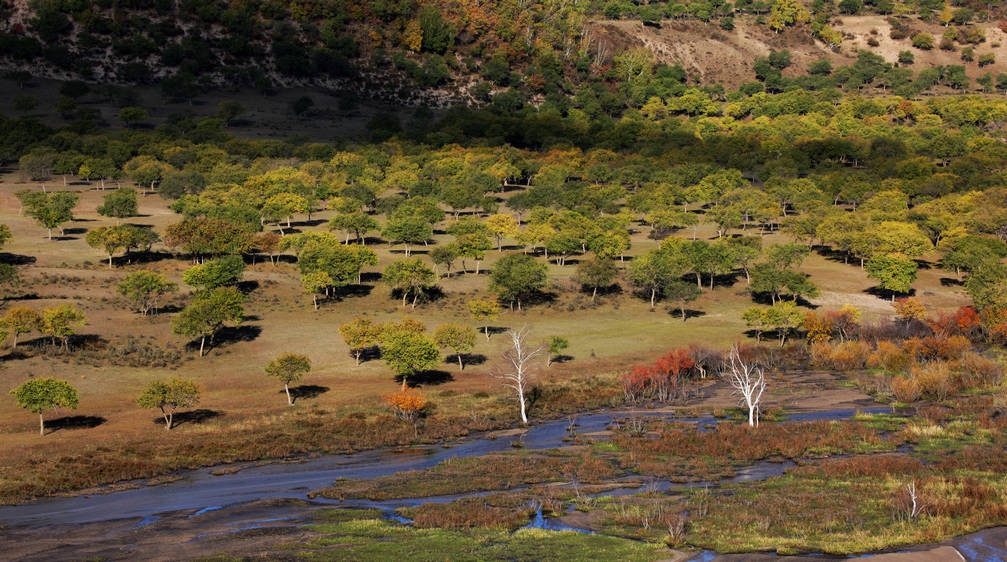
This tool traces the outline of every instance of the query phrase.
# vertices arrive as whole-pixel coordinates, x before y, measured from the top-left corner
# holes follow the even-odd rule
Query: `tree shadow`
[[[377,237],[368,236],[364,235],[364,245],[368,246],[378,244],[384,244],[387,242],[383,238]]]
[[[912,288],[908,293],[897,293],[877,286],[873,286],[863,290],[863,292],[890,302],[894,293],[895,299],[910,297],[916,296],[916,290]]]
[[[852,256],[846,251],[834,249],[830,246],[816,245],[812,247],[815,252],[827,260],[839,263],[849,264],[849,258]]]
[[[66,235],[78,235],[83,234],[87,232],[87,228],[66,228],[62,230],[63,236],[60,238],[66,238]]]
[[[535,291],[535,292],[522,298],[522,308],[529,306],[531,306],[552,303],[556,300],[558,296],[556,293],[549,291]]]
[[[246,281],[241,281],[236,284],[237,290],[243,294],[247,295],[259,288],[260,285],[258,281],[252,280],[244,280]]]
[[[383,275],[379,272],[363,272],[361,275],[361,283],[376,283],[380,281]]]
[[[692,318],[702,317],[708,315],[705,311],[686,308],[685,311],[685,321]],[[682,313],[681,309],[673,305],[669,305],[667,309],[668,314],[675,319],[682,321]]]
[[[351,284],[342,287],[338,287],[333,290],[330,299],[335,300],[341,300],[345,298],[356,297],[364,297],[370,295],[374,288],[374,285],[358,284]]]
[[[311,385],[298,385],[300,386],[290,388],[290,393],[295,402],[301,399],[311,399],[327,392],[331,389],[325,386]]]
[[[543,394],[541,388],[537,384],[529,389],[525,395],[527,411],[530,414],[542,397]]]
[[[437,370],[429,370],[411,375],[407,377],[407,386],[414,388],[426,385],[434,386],[454,381],[453,375],[447,371]],[[397,375],[395,379],[398,384],[402,382],[402,375]]]
[[[956,286],[962,286],[964,283],[960,280],[952,278],[946,277],[941,277],[939,281],[940,281],[941,286],[945,287]]]
[[[453,354],[445,356],[444,363],[449,364],[457,365],[459,356],[460,354],[464,367],[466,367],[484,364],[487,360],[486,356],[482,354],[463,353],[459,354]]]
[[[379,360],[381,356],[380,348],[377,345],[364,348],[360,351],[359,361],[362,363],[369,361],[375,360]]]
[[[217,331],[213,338],[212,343],[208,342],[208,348],[216,350],[219,347],[225,347],[241,342],[248,342],[253,341],[258,338],[262,331],[261,327],[257,326],[241,325],[243,326],[225,327]],[[188,343],[185,347],[198,350],[200,341],[198,339]]]
[[[328,221],[321,219],[312,219],[310,220],[299,221],[291,224],[298,224],[296,225],[311,227],[315,227],[328,222]]]
[[[566,363],[570,361],[574,360],[574,356],[563,354],[552,357],[551,362],[553,364],[562,363]]]
[[[75,415],[73,416],[67,416],[51,420],[45,422],[45,428],[47,432],[53,432],[61,430],[88,429],[97,427],[107,422],[106,418],[98,416]]]
[[[114,264],[144,264],[157,262],[174,258],[173,254],[168,252],[156,251],[146,251],[144,252],[129,252],[124,256],[112,259]]]
[[[0,252],[0,263],[11,265],[23,265],[35,263],[38,259],[34,256],[23,255],[4,252]]]
[[[486,331],[488,331],[491,336],[494,335],[503,334],[507,332],[510,328],[507,327],[493,326],[486,327]]]
[[[226,415],[221,411],[206,409],[197,409],[195,410],[174,413],[172,425],[176,427],[187,423],[194,424],[201,424],[207,421]],[[155,423],[164,424],[163,417],[158,417],[154,419]]]

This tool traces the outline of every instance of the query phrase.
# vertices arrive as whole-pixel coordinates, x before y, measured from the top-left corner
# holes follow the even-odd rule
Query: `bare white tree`
[[[766,386],[764,369],[753,362],[747,363],[742,360],[737,346],[733,346],[730,352],[728,360],[725,364],[722,374],[734,390],[733,394],[739,395],[739,404],[747,406],[749,412],[748,425],[758,427],[759,405]]]
[[[518,330],[510,330],[506,333],[511,339],[512,345],[504,354],[504,358],[510,362],[511,368],[507,373],[491,373],[496,378],[501,379],[503,384],[516,392],[520,407],[520,416],[522,424],[528,423],[525,393],[534,378],[534,374],[531,369],[531,361],[544,350],[543,345],[533,349],[525,342],[529,330],[525,327]]]

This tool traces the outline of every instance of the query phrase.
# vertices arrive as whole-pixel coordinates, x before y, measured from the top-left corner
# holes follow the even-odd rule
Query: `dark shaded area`
[[[73,416],[67,416],[51,420],[45,422],[45,427],[47,432],[51,432],[61,430],[86,429],[97,427],[103,424],[107,421],[105,417],[96,416],[77,415]]]
[[[454,381],[452,374],[446,371],[438,370],[429,370],[407,376],[406,381],[407,386],[414,388],[425,385],[429,385],[434,386]],[[394,380],[401,384],[403,377],[402,375],[397,375]]]
[[[915,296],[917,294],[915,289],[912,287],[908,293],[895,293],[892,291],[877,286],[873,286],[862,291],[865,293],[891,302],[893,294],[896,300],[897,299]]]
[[[672,318],[680,321],[687,321],[688,319],[705,316],[707,312],[686,308],[685,311],[685,320],[682,319],[682,310],[676,306],[669,304],[667,311]]]
[[[462,354],[452,354],[445,357],[444,364],[452,364],[457,366],[459,356],[461,356],[462,362],[465,367],[484,364],[487,360],[486,356],[482,354],[460,353]]]
[[[769,306],[773,305],[772,296],[770,293],[754,293],[753,291],[752,296],[753,301],[757,304]],[[798,306],[814,310],[819,308],[819,306],[814,304],[802,297],[797,297],[794,301]],[[792,300],[789,296],[785,297],[780,297],[776,299],[779,302],[785,300]]]
[[[259,288],[260,285],[258,281],[252,280],[245,280],[237,283],[236,287],[238,291],[245,295],[249,294]]]
[[[562,355],[557,355],[551,358],[550,364],[565,363],[571,361],[575,358],[570,355],[560,354]]]
[[[370,295],[374,288],[374,285],[360,284],[351,284],[341,287],[337,287],[332,290],[328,300],[334,300],[339,301],[345,298],[356,297],[364,297]]]
[[[258,338],[262,331],[261,327],[257,326],[252,326],[245,325],[233,327],[225,327],[219,330],[212,338],[207,337],[206,347],[205,352],[236,343],[253,341]],[[185,347],[187,351],[198,351],[200,344],[200,338],[197,338],[187,343]]]
[[[379,272],[363,272],[360,279],[362,283],[375,283],[379,282],[382,278],[382,274]]]
[[[494,326],[489,326],[484,329],[481,327],[479,331],[485,334],[487,330],[491,336],[494,335],[503,334],[507,332],[510,328],[506,327]]]
[[[360,350],[359,362],[362,363],[373,360],[377,360],[381,358],[381,354],[379,346],[371,346]]]
[[[225,415],[225,413],[221,411],[206,409],[198,409],[189,411],[175,413],[173,417],[173,426],[176,427],[187,423],[196,424],[201,424],[207,421],[212,420]],[[161,424],[164,423],[163,417],[157,417],[154,422]]]
[[[128,264],[141,264],[152,263],[175,258],[173,253],[161,251],[145,251],[143,252],[130,252],[123,256],[113,258],[113,264],[119,265]]]
[[[37,260],[36,256],[23,255],[4,252],[0,252],[0,263],[11,265],[23,265],[35,263]]]
[[[558,296],[556,293],[547,291],[537,291],[521,298],[521,304],[522,308],[530,306],[552,303],[556,300]],[[517,303],[515,303],[515,308],[516,310]]]
[[[945,287],[956,286],[962,286],[964,285],[963,281],[953,278],[945,277],[941,277],[940,282],[941,286]]]
[[[61,238],[65,239],[69,237],[66,235],[76,235],[83,234],[87,232],[87,228],[66,228],[61,231],[63,235]]]
[[[331,389],[325,386],[311,385],[298,385],[300,386],[290,388],[290,393],[295,402],[300,399],[304,398],[305,399],[315,398],[327,392]]]

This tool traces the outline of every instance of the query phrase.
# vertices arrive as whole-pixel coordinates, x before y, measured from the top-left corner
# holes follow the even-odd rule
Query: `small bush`
[[[934,40],[933,36],[927,33],[917,33],[912,38],[912,45],[916,48],[923,50],[931,50],[934,46]]]
[[[945,400],[954,390],[951,378],[951,372],[948,364],[942,361],[933,361],[922,365],[911,368],[911,377],[916,383],[922,396],[933,399],[940,400]]]
[[[896,377],[891,381],[892,393],[899,402],[910,403],[917,401],[921,396],[921,391],[919,385],[915,379],[908,377]]]

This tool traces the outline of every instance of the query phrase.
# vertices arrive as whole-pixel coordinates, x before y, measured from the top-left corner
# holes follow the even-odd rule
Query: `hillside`
[[[659,62],[671,65],[679,64],[690,76],[698,76],[702,84],[720,83],[732,89],[755,78],[753,64],[756,58],[768,56],[774,50],[790,50],[795,64],[787,71],[792,77],[806,73],[813,62],[824,59],[836,67],[855,63],[859,52],[865,50],[879,55],[889,62],[897,62],[900,51],[911,51],[916,62],[908,68],[919,69],[962,64],[961,49],[947,50],[936,48],[928,50],[915,49],[909,36],[898,39],[892,39],[892,26],[886,17],[874,15],[837,17],[832,26],[843,34],[841,48],[834,49],[797,28],[778,34],[754,23],[753,18],[735,19],[735,29],[727,31],[714,24],[684,20],[665,20],[658,26],[623,20],[601,20],[592,24],[592,30],[601,40],[608,41],[616,51],[641,46],[651,51]],[[1007,43],[1007,35],[998,26],[987,24],[978,26],[985,33],[986,41],[975,48],[979,52],[1000,52],[1000,46]],[[965,65],[968,78],[976,79],[986,72],[999,73],[1007,71],[1007,58],[981,68],[976,64]],[[940,37],[946,27],[914,20],[911,25],[912,30]],[[868,44],[873,39],[878,45]]]
[[[757,59],[786,49],[794,61],[781,75],[792,81],[809,72],[814,61],[827,60],[833,69],[853,66],[863,51],[881,56],[875,64],[888,65],[852,86],[842,73],[826,80],[786,82],[770,78],[766,91],[782,91],[793,85],[806,89],[886,87],[918,82],[898,93],[911,98],[936,88],[970,89],[982,75],[990,75],[978,88],[991,92],[995,77],[1007,69],[1007,62],[996,57],[1005,36],[989,12],[959,7],[945,16],[919,6],[914,13],[897,17],[867,12],[884,6],[813,12],[794,2],[795,14],[783,20],[774,15],[784,0],[777,0],[769,13],[761,3],[717,4],[711,14],[700,1],[682,4],[656,3],[641,7],[611,3],[513,2],[414,3],[408,0],[358,3],[331,0],[309,4],[233,3],[68,1],[34,2],[8,0],[0,5],[0,67],[15,81],[30,76],[104,84],[157,85],[166,100],[187,103],[214,88],[229,90],[244,87],[268,94],[302,86],[397,105],[439,107],[488,104],[500,97],[509,106],[548,104],[565,113],[567,100],[585,88],[615,92],[614,107],[642,105],[640,96],[681,96],[685,85],[736,88],[763,76],[755,71]],[[635,93],[628,83],[632,64],[626,53],[643,46],[650,54],[649,64],[668,68],[667,77],[683,85]],[[925,69],[964,73],[969,82],[917,77]]]

